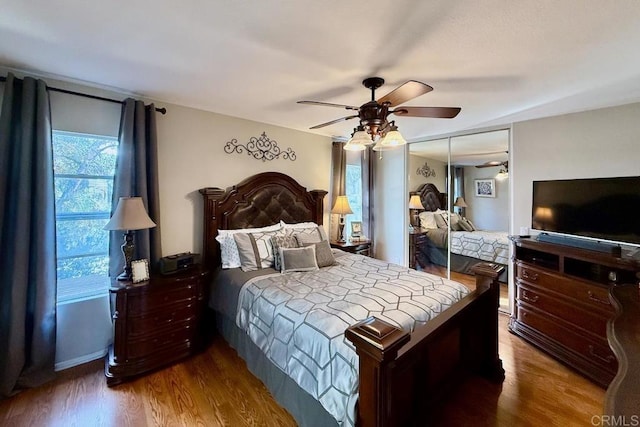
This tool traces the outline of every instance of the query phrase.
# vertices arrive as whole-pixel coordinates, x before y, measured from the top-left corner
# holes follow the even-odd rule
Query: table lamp
[[[413,194],[415,195],[411,195],[409,202],[410,218],[410,225],[413,227],[419,227],[419,220],[418,215],[419,215],[418,211],[425,209],[421,202],[420,196],[417,194]]]
[[[131,268],[131,263],[133,256],[135,247],[134,242],[134,230],[146,229],[155,227],[156,225],[148,216],[141,197],[120,197],[116,208],[108,223],[104,227],[105,230],[125,230],[124,237],[124,242],[121,247],[125,260],[124,271],[117,278],[118,281],[129,281],[132,279]]]
[[[342,196],[337,196],[336,201],[331,211],[332,214],[339,214],[339,233],[338,242],[344,243],[346,241],[344,237],[345,215],[353,213],[351,209],[346,195],[340,195]]]
[[[463,213],[463,209],[467,207],[468,207],[463,197],[457,197],[454,203],[454,206],[459,208],[459,213],[461,217],[464,216]]]

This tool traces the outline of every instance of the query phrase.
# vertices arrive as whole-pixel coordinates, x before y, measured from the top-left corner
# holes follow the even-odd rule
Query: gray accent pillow
[[[241,268],[244,272],[273,267],[274,260],[273,249],[271,242],[272,237],[278,235],[282,235],[283,231],[266,231],[268,232],[244,233],[235,233],[233,237],[237,245],[241,263]]]
[[[463,230],[462,225],[461,223],[460,225],[460,220],[451,223],[451,230],[455,231],[459,231]],[[468,231],[470,230],[465,230]]]
[[[315,246],[307,246],[309,247],[289,248],[279,248],[282,267],[281,273],[299,271],[311,271],[319,269],[316,258]]]
[[[316,227],[308,229],[301,230],[297,230],[294,234],[298,242],[298,246],[303,246],[310,243],[316,243],[320,242],[324,240],[328,240],[324,231],[323,227]]]
[[[318,267],[324,267],[334,265],[336,261],[331,249],[329,242],[327,240],[323,240],[323,241],[315,243],[308,243],[303,245],[304,247],[311,246],[315,246],[316,259]]]
[[[298,242],[295,236],[290,233],[285,233],[287,234],[272,236],[271,239],[271,243],[273,248],[274,260],[274,268],[279,271],[281,271],[281,267],[280,248],[294,248],[299,247]]]
[[[448,217],[446,212],[438,212],[434,214],[434,215],[436,222],[438,228],[448,228]]]
[[[461,218],[458,222],[457,224],[465,231],[472,232],[470,231],[475,231],[475,228],[471,222],[465,218]]]

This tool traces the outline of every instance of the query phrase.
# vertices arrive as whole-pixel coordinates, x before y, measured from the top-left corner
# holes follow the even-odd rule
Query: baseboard
[[[72,359],[65,361],[55,363],[55,372],[60,371],[89,362],[95,360],[100,359],[105,357],[108,351],[108,347],[104,349],[87,355],[85,355]]]

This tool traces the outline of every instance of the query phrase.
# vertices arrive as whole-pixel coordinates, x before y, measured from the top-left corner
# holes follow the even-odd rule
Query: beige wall
[[[517,123],[513,124],[513,129],[510,170],[510,178],[512,182],[512,201],[513,215],[511,219],[511,227],[512,233],[518,232],[521,226],[530,227],[531,223],[532,195],[532,181],[537,180],[583,178],[627,176],[640,176],[640,103],[626,105]]]
[[[268,171],[278,171],[292,176],[302,185],[310,189],[330,189],[331,139],[326,137],[174,105],[167,105],[168,115],[158,117],[161,221],[163,252],[169,254],[185,251],[200,251],[202,230],[202,202],[198,189],[210,186],[226,188],[253,174]],[[224,152],[225,143],[235,138],[240,143],[245,143],[252,137],[259,137],[265,131],[269,140],[275,140],[282,151],[290,147],[296,154],[296,161],[281,159],[270,161],[257,160],[246,154],[228,154]],[[325,198],[325,225],[328,221],[329,201]]]
[[[465,210],[465,216],[471,220],[477,228],[481,230],[500,231],[507,231],[509,227],[509,179],[500,180],[494,178],[501,168],[488,168],[464,167],[465,189],[465,200],[468,206]],[[478,197],[475,196],[474,179],[495,179],[496,187],[496,198]]]
[[[444,162],[411,154],[409,155],[408,178],[408,185],[409,191],[413,191],[417,190],[419,186],[425,183],[432,183],[437,187],[440,192],[446,192],[445,186],[447,173],[445,161]],[[423,175],[417,174],[417,170],[423,166],[426,162],[431,169],[435,170],[437,176],[433,177],[424,177]]]

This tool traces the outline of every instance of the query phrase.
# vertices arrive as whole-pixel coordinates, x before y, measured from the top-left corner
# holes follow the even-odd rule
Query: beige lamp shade
[[[454,203],[454,206],[457,207],[464,208],[468,207],[463,197],[457,197]]]
[[[105,230],[135,230],[152,228],[156,226],[156,225],[148,216],[141,197],[120,197],[116,209],[108,223],[104,227]]]
[[[421,202],[419,195],[413,195],[410,197],[409,204],[409,209],[416,209],[423,210],[425,209]]]
[[[351,209],[346,195],[340,195],[342,196],[337,196],[336,201],[331,211],[332,214],[338,214],[342,215],[351,214],[354,212]]]

